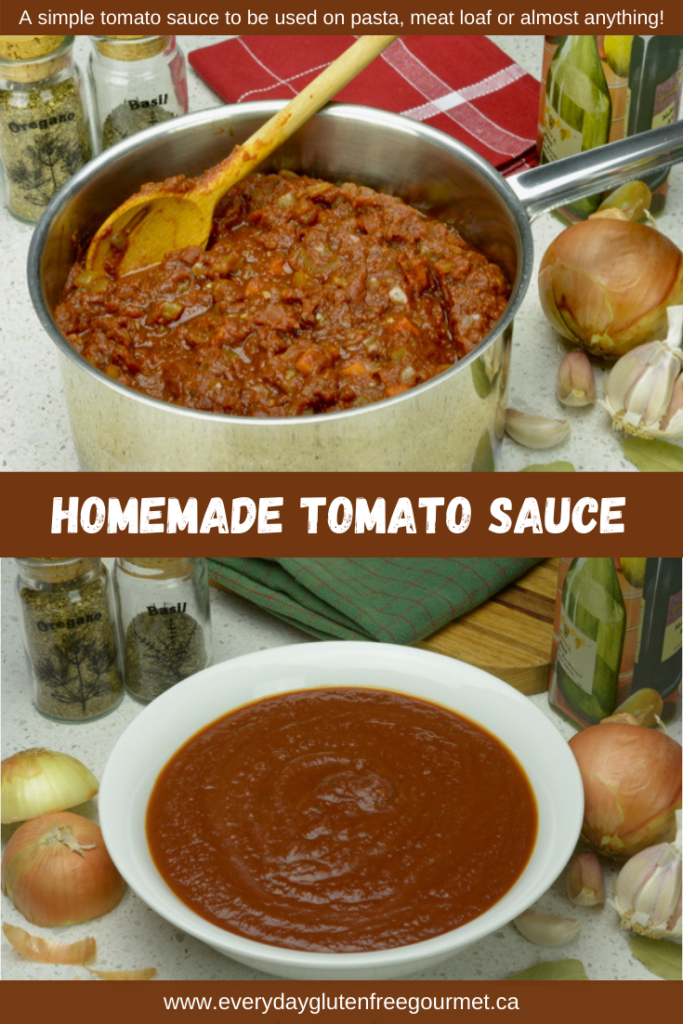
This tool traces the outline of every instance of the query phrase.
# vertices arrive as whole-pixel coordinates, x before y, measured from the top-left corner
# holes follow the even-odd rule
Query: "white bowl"
[[[243,964],[283,978],[325,980],[379,980],[401,976],[432,967],[508,923],[543,895],[565,866],[578,840],[583,814],[583,788],[576,762],[566,742],[550,721],[524,696],[485,672],[443,656],[411,648],[361,642],[319,642],[257,652],[212,667],[176,685],[142,711],[119,739],[106,765],[99,796],[100,818],[106,845],[122,876],[143,901],[169,922]],[[225,931],[194,913],[173,894],[155,867],[146,842],[145,821],[148,800],[159,772],[182,744],[203,727],[238,706],[277,693],[308,688],[350,685],[394,690],[439,703],[481,724],[504,743],[523,765],[536,796],[539,819],[538,837],[529,863],[513,887],[484,914],[454,930],[411,945],[367,953],[315,953],[271,946]]]

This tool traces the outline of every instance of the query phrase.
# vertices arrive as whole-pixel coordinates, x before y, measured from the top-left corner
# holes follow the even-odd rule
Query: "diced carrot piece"
[[[245,289],[245,296],[252,296],[260,293],[262,289],[262,283],[256,278],[251,278],[247,283]]]
[[[364,363],[362,361],[358,361],[350,365],[341,369],[340,373],[344,375],[358,376],[367,374],[368,370]]]
[[[301,355],[295,364],[297,370],[307,376],[314,372],[315,368],[315,364],[312,351],[310,349]]]
[[[408,390],[404,385],[397,384],[395,385],[390,385],[385,388],[386,396],[389,397],[395,396]]]
[[[403,316],[394,322],[393,329],[396,330],[408,330],[418,335],[419,331],[409,318]]]
[[[268,268],[273,275],[280,276],[286,273],[285,268],[287,261],[285,256],[278,256],[273,259]]]

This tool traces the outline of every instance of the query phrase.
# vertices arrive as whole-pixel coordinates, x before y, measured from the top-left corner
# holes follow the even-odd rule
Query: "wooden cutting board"
[[[477,608],[414,646],[459,659],[487,671],[508,683],[524,694],[540,693],[547,689],[550,663],[559,559],[549,559],[536,566],[519,579]]]

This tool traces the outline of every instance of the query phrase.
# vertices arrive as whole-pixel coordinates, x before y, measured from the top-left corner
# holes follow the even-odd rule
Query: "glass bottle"
[[[17,558],[17,590],[23,639],[32,681],[34,704],[45,717],[64,722],[76,722],[96,719],[113,710],[122,701],[123,689],[120,667],[120,650],[113,589],[107,569],[100,558],[39,559],[35,558]]]
[[[682,672],[681,654],[682,644],[682,581],[681,560],[676,558],[652,558],[647,560],[643,588],[643,594],[634,672],[633,689],[650,688],[657,690],[663,698],[668,696],[680,685]]]
[[[208,666],[211,661],[211,630],[208,573],[206,559],[178,558],[118,558],[115,564],[114,575],[123,640],[125,685],[129,692],[141,700],[150,701],[180,681]]]
[[[681,94],[683,59],[683,36],[645,36],[635,35],[631,49],[625,118],[627,135],[631,136],[650,129],[673,123],[678,119]],[[666,181],[671,168],[667,167],[642,176],[642,180],[654,191]],[[663,208],[666,196],[663,192],[653,197],[652,208],[655,212]]]
[[[103,150],[141,130],[188,112],[188,96],[185,58],[174,36],[93,36],[88,71],[95,112],[95,134],[98,151]]]
[[[558,47],[549,66],[546,87],[545,118],[541,163],[548,163],[607,143],[610,131],[612,106],[609,90],[603,69],[595,36],[565,36]],[[597,195],[576,201],[568,208],[579,216],[587,216],[596,209],[601,197]]]
[[[8,209],[19,220],[35,223],[54,194],[91,157],[91,143],[79,69],[72,57],[73,36],[1,36],[0,41],[0,154]]]
[[[558,649],[556,657],[555,674],[559,689],[571,708],[575,709],[587,722],[596,723],[614,710],[626,623],[625,606],[613,558],[579,558],[573,560],[567,574],[562,591]]]

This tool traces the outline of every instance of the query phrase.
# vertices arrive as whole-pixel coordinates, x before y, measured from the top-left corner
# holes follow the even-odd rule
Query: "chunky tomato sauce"
[[[470,721],[439,706],[400,693],[358,688],[295,691],[242,707],[211,724],[181,748],[162,771],[150,799],[147,818],[148,842],[157,868],[176,895],[196,913],[224,929],[261,942],[308,951],[347,952],[383,949],[412,943],[449,931],[485,912],[511,888],[530,858],[537,830],[536,803],[528,781],[516,759],[497,739]]]
[[[78,262],[71,271],[55,320],[72,347],[101,372],[149,396],[186,407],[241,416],[283,417],[350,409],[396,395],[426,381],[454,364],[486,336],[505,310],[510,289],[500,269],[465,243],[453,227],[422,215],[398,199],[353,184],[335,185],[282,171],[272,175],[252,174],[229,192],[218,212],[207,252],[194,247],[170,253],[159,266],[120,278],[93,275]]]

